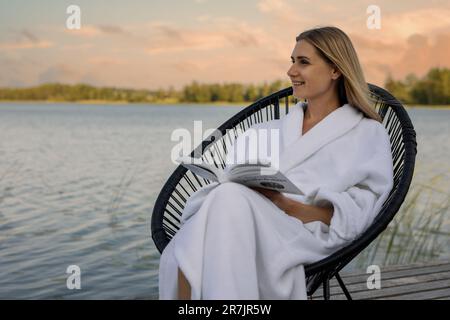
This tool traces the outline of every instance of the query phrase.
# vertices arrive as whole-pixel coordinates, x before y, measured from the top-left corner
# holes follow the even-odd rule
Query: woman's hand
[[[313,205],[309,205],[289,198],[282,193],[275,191],[270,190],[257,187],[252,187],[250,188],[262,194],[268,198],[278,207],[287,214],[300,220],[304,223],[315,221],[320,221],[326,224],[326,225],[330,225],[331,221],[334,211],[333,204],[326,207],[321,207]]]
[[[280,192],[262,188],[256,187],[252,187],[250,188],[262,194],[266,197],[270,199],[274,204],[282,210],[285,211],[287,210],[289,200],[288,198],[284,196],[284,194]]]

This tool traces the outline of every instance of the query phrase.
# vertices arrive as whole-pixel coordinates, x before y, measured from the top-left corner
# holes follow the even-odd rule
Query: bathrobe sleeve
[[[333,214],[329,228],[329,233],[327,241],[329,246],[340,245],[353,240],[369,227],[378,212],[387,198],[393,186],[393,166],[390,143],[390,139],[384,127],[380,123],[372,124],[370,135],[362,137],[360,146],[358,146],[358,155],[349,167],[348,172],[349,181],[354,181],[347,189],[341,192],[332,191],[325,187],[319,188],[313,203],[320,206],[329,205],[333,205]]]

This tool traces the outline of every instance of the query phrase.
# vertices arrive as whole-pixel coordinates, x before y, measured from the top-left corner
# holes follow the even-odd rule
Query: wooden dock
[[[450,261],[439,261],[435,262],[415,264],[399,266],[392,266],[381,268],[381,289],[368,289],[366,282],[371,273],[340,273],[345,284],[353,299],[356,300],[364,299],[369,300],[376,300],[380,299],[389,300],[450,300]],[[345,300],[346,298],[336,279],[330,280],[330,300]],[[323,299],[323,290],[321,286],[313,296],[312,299]]]

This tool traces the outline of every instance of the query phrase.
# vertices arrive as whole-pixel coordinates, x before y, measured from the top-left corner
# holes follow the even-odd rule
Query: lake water
[[[149,105],[15,104],[1,103],[0,111],[0,298],[53,299],[156,299],[157,293],[159,255],[150,237],[150,220],[154,202],[163,184],[176,165],[170,161],[171,148],[177,143],[171,141],[171,134],[175,128],[185,128],[193,132],[194,120],[203,120],[203,129],[216,127],[241,109],[240,107],[225,107],[198,105],[171,106]],[[438,186],[439,201],[448,197],[450,165],[448,160],[450,156],[449,137],[450,110],[409,109],[418,137],[418,156],[414,184]],[[81,290],[70,290],[66,288],[67,267],[75,264],[81,268]],[[447,226],[450,218],[448,208],[445,212],[444,233],[440,240],[445,246],[434,258],[449,259]]]

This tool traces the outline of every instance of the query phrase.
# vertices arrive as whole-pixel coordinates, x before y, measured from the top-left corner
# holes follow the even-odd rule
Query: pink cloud
[[[46,40],[42,40],[37,37],[34,33],[26,29],[22,29],[24,30],[16,31],[14,30],[10,31],[9,35],[10,41],[0,42],[0,50],[17,50],[24,49],[45,48],[49,48],[53,46],[53,42]]]
[[[423,76],[430,68],[438,66],[443,67],[450,67],[450,61],[449,57],[450,49],[450,32],[433,36],[415,34],[410,36],[407,41],[407,47],[405,51],[401,53],[400,58],[394,63],[394,71],[399,77],[403,77],[410,73],[414,73],[419,76]]]
[[[189,29],[178,26],[160,23],[152,25],[152,43],[146,47],[146,52],[153,54],[191,50],[210,50],[229,47],[241,48],[246,47],[257,47],[265,43],[268,38],[259,28],[255,28],[241,22],[227,23],[226,20],[218,20],[211,28],[199,29]]]
[[[11,50],[24,49],[45,48],[49,48],[53,46],[53,42],[47,41],[40,41],[36,42],[26,41],[23,41],[19,42],[10,42],[0,43],[0,50]]]
[[[36,64],[34,74],[41,75],[41,80],[50,79],[73,82],[93,78],[98,84],[148,88],[172,85],[180,87],[194,79],[204,82],[230,81],[249,82],[285,78],[291,52],[295,44],[295,36],[303,30],[320,25],[335,25],[343,29],[353,41],[368,81],[383,85],[388,72],[398,79],[411,72],[421,75],[434,66],[448,66],[450,49],[450,8],[432,3],[419,9],[417,3],[407,8],[401,8],[386,1],[380,1],[382,24],[381,30],[367,30],[366,25],[366,6],[360,3],[354,6],[328,1],[259,0],[253,11],[263,23],[239,19],[232,16],[218,16],[211,13],[197,13],[192,20],[195,24],[188,24],[183,21],[140,22],[135,24],[85,25],[79,30],[60,28],[45,31],[46,40],[39,39],[35,32],[24,30],[15,32],[15,37],[0,42],[0,49],[10,50],[7,55],[42,57],[41,53],[11,50],[38,48],[52,56],[52,60]],[[75,62],[71,69],[65,63],[70,60]],[[53,41],[59,44],[55,49]],[[75,37],[66,37],[69,33]]]
[[[129,33],[120,26],[110,25],[82,25],[80,29],[67,29],[63,30],[68,34],[83,37],[97,37],[103,35],[125,35]]]
[[[433,8],[418,9],[400,13],[390,13],[382,10],[382,30],[387,38],[398,39],[405,39],[414,34],[428,34],[426,35],[434,34],[441,31],[450,30],[450,8],[440,7]]]

